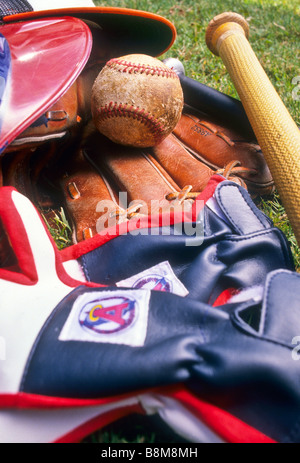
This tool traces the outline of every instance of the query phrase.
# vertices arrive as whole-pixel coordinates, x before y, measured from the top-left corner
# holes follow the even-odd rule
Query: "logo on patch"
[[[136,300],[123,296],[117,296],[115,297],[109,297],[87,302],[83,307],[79,315],[79,322],[81,327],[86,330],[101,334],[107,334],[116,333],[126,328],[131,325],[135,318],[136,310]]]
[[[147,276],[140,279],[132,286],[136,289],[142,289],[140,288],[159,291],[166,292],[172,292],[172,287],[171,283],[165,276],[157,275],[151,275]]]

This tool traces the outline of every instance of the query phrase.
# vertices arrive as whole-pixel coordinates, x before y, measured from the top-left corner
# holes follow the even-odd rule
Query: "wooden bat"
[[[217,16],[210,21],[206,31],[206,43],[209,49],[216,55],[221,57],[228,71],[242,102],[249,120],[273,177],[276,186],[298,243],[300,245],[300,132],[298,128],[258,60],[248,40],[249,34],[249,27],[247,21],[239,14],[227,12]]]

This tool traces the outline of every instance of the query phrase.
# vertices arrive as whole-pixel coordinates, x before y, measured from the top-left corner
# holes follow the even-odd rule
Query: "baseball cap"
[[[10,23],[0,26],[0,154],[24,130],[46,110],[50,107],[63,95],[76,79],[84,67],[90,55],[92,46],[92,35],[88,26],[78,18],[68,17],[47,18],[31,21]]]
[[[169,49],[176,39],[176,31],[175,27],[168,19],[156,14],[144,11],[126,8],[108,7],[95,6],[92,0],[0,0],[0,18],[5,23],[31,20],[40,18],[60,16],[70,16],[93,22],[109,33],[111,38],[119,43],[120,52],[125,54],[134,53],[141,53],[148,54],[152,56],[159,56]]]

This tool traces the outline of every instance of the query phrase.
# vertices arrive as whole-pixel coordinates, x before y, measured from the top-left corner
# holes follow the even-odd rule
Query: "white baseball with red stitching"
[[[179,78],[175,72],[158,59],[147,55],[133,54],[109,60],[96,78],[92,91],[92,112],[95,125],[100,132],[115,142],[124,145],[139,147],[147,147],[156,145],[172,132],[180,118],[183,106],[183,94]]]

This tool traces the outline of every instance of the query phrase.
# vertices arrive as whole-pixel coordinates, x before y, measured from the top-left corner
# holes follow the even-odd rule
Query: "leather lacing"
[[[234,160],[229,163],[223,168],[216,171],[217,174],[223,175],[227,180],[231,174],[235,175],[236,174],[255,174],[258,172],[254,169],[248,168],[241,165],[240,161],[236,160]]]
[[[246,173],[248,174],[252,173],[253,174],[257,172],[253,169],[242,167],[240,161],[235,160],[228,163],[224,168],[216,170],[216,174],[222,175],[225,179],[229,179],[238,184],[246,188],[246,184],[240,177],[236,177],[235,174],[242,174]],[[187,185],[179,192],[173,192],[167,195],[166,199],[170,201],[175,201],[181,204],[185,200],[189,200],[187,199],[194,200],[201,192],[192,192],[192,185]]]
[[[122,222],[131,219],[132,217],[136,217],[138,215],[145,215],[143,214],[139,214],[139,211],[143,205],[142,203],[138,203],[133,205],[126,209],[120,208],[119,209],[115,211],[110,213],[110,217],[114,217],[118,219],[119,222]]]
[[[246,189],[246,184],[240,177],[236,177],[235,174],[251,173],[255,173],[257,172],[253,169],[248,168],[241,166],[240,161],[235,160],[228,163],[224,168],[216,170],[216,174],[222,175],[225,179],[229,179],[242,186]],[[190,185],[186,185],[181,191],[177,192],[172,192],[166,195],[166,199],[171,202],[175,205],[179,205],[188,200],[195,200],[199,196],[200,192],[195,192],[191,191],[193,187]],[[126,209],[119,208],[117,211],[111,213],[110,216],[117,218],[119,222],[125,221],[137,216],[142,215],[146,215],[138,213],[143,204],[141,203],[137,203]]]
[[[191,199],[193,200],[201,193],[197,192],[191,192],[192,188],[192,186],[191,185],[187,185],[179,192],[175,192],[169,193],[166,197],[167,200],[177,204],[181,204],[186,200]]]
[[[169,201],[174,205],[178,205],[182,204],[186,200],[193,200],[201,193],[197,192],[191,192],[192,185],[187,185],[179,192],[174,192],[167,194],[165,198]],[[115,211],[110,213],[110,217],[118,218],[119,223],[124,221],[129,220],[134,217],[141,216],[146,216],[146,214],[141,214],[139,211],[144,204],[142,203],[137,203],[126,209],[119,208],[119,209]]]

